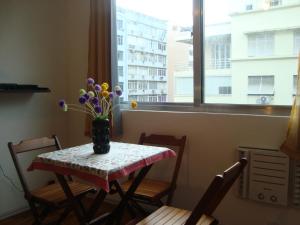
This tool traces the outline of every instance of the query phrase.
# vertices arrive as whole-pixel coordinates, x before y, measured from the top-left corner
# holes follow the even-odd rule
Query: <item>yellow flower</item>
[[[137,101],[131,101],[131,107],[132,109],[136,109],[138,105]]]
[[[105,90],[103,91],[102,92],[102,96],[106,98],[109,96],[109,92]]]
[[[109,87],[108,83],[105,83],[105,82],[101,84],[101,87],[103,91],[107,91]]]

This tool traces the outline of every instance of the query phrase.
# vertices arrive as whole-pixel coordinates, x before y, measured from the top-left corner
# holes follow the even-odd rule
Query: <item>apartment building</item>
[[[125,101],[136,100],[140,102],[166,102],[167,98],[167,53],[166,49],[167,43],[167,22],[159,19],[126,9],[118,7],[117,12],[117,25],[118,65],[118,71],[119,83],[123,90],[123,100]]]
[[[255,104],[266,104],[287,105],[291,104],[295,93],[296,83],[297,57],[300,47],[300,20],[298,19],[300,12],[300,0],[272,1],[258,0],[254,1],[232,1],[234,10],[229,14],[230,20],[223,23],[205,25],[205,83],[204,88],[205,102],[210,103]],[[190,91],[193,86],[193,69],[189,62],[191,57],[187,54],[185,56],[185,68],[176,69],[167,75],[174,80],[173,84],[169,84],[169,88],[173,88],[174,91],[169,91],[172,95],[168,97],[176,102],[193,102],[193,92]],[[192,41],[190,32],[185,30],[177,30],[177,40],[174,41],[179,44],[173,44],[173,49],[169,49],[170,52],[175,51],[184,46],[186,50],[190,49]]]

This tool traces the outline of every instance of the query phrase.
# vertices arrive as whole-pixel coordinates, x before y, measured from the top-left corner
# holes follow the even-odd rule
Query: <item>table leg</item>
[[[59,174],[56,174],[56,176],[67,198],[67,199],[73,210],[77,219],[81,225],[84,225],[89,224],[85,222],[85,220],[84,216],[81,211],[80,206],[77,201],[77,200],[74,196],[64,176]]]
[[[95,215],[100,206],[103,202],[107,194],[107,192],[102,189],[100,189],[96,197],[93,201],[89,209],[88,210],[87,217],[86,215],[86,220],[88,221],[92,220],[92,219]]]
[[[127,192],[126,192],[118,205],[112,213],[106,224],[111,225],[115,224],[119,225],[121,221],[123,214],[125,208],[128,203],[128,202],[133,195],[137,188],[140,184],[146,175],[149,171],[151,169],[152,165],[150,165],[141,169],[141,170],[133,181],[130,187]]]

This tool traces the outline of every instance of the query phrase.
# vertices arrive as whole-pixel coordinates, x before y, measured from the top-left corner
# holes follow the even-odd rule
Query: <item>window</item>
[[[123,66],[118,66],[118,76],[119,76],[123,77]]]
[[[158,102],[166,102],[166,95],[159,95],[158,98]]]
[[[300,20],[295,20],[300,14],[300,8],[296,5],[290,4],[286,1],[276,0],[175,0],[165,0],[160,2],[160,8],[150,0],[133,0],[116,0],[117,16],[117,35],[122,37],[122,45],[116,45],[118,52],[118,66],[123,66],[123,73],[119,72],[120,80],[124,82],[125,89],[123,95],[125,101],[132,99],[145,102],[192,103],[198,106],[208,103],[231,104],[257,104],[258,97],[271,96],[270,101],[260,100],[259,104],[291,105],[291,75],[297,72],[297,60],[295,56],[300,50]],[[199,10],[204,12],[200,15],[191,13]],[[173,10],[164,10],[171,5]],[[281,23],[275,23],[279,19]]]
[[[298,31],[294,31],[294,52],[296,55],[300,54],[300,30],[296,30]]]
[[[232,87],[231,80],[231,76],[206,76],[205,85],[205,92],[206,96],[228,95],[232,94],[231,93],[231,85]]]
[[[269,32],[267,32],[263,33],[249,34],[248,39],[248,56],[251,57],[269,56],[273,55],[274,45],[274,34]]]
[[[274,76],[270,75],[272,76],[248,76],[248,95],[274,95]]]
[[[155,95],[150,95],[149,98],[149,102],[157,102],[158,101],[157,97],[159,96]]]
[[[118,30],[122,30],[123,28],[123,21],[118,19],[117,22],[117,28]]]
[[[138,84],[138,89],[143,90],[144,90],[148,89],[148,82],[146,81],[139,81]]]
[[[136,90],[137,88],[137,81],[128,81],[128,89],[131,89]]]
[[[282,4],[282,1],[280,0],[270,0],[270,6],[273,7],[278,6]]]
[[[121,35],[117,35],[117,44],[119,45],[123,45],[123,37]]]
[[[118,61],[123,61],[123,52],[122,51],[118,51],[117,54]]]
[[[153,81],[150,81],[149,84],[149,89],[157,89],[157,82]]]
[[[231,53],[230,46],[230,36],[228,35],[223,36],[225,37],[212,38],[208,41],[208,45],[212,46],[211,47],[212,52],[211,55],[212,56],[211,60],[212,68],[215,69],[223,69],[230,68],[230,51]]]

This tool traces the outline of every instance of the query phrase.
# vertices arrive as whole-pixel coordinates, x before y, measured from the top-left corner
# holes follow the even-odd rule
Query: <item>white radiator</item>
[[[244,157],[248,159],[248,164],[240,178],[239,194],[242,198],[246,198],[251,200],[278,205],[287,206],[289,203],[289,197],[290,171],[290,161],[288,157],[284,154],[278,150],[266,149],[261,149],[245,147],[238,147],[239,158]],[[299,183],[300,179],[300,165],[299,163],[298,180],[294,179],[294,183]],[[300,193],[295,191],[295,196],[298,196],[298,204],[300,199]]]

